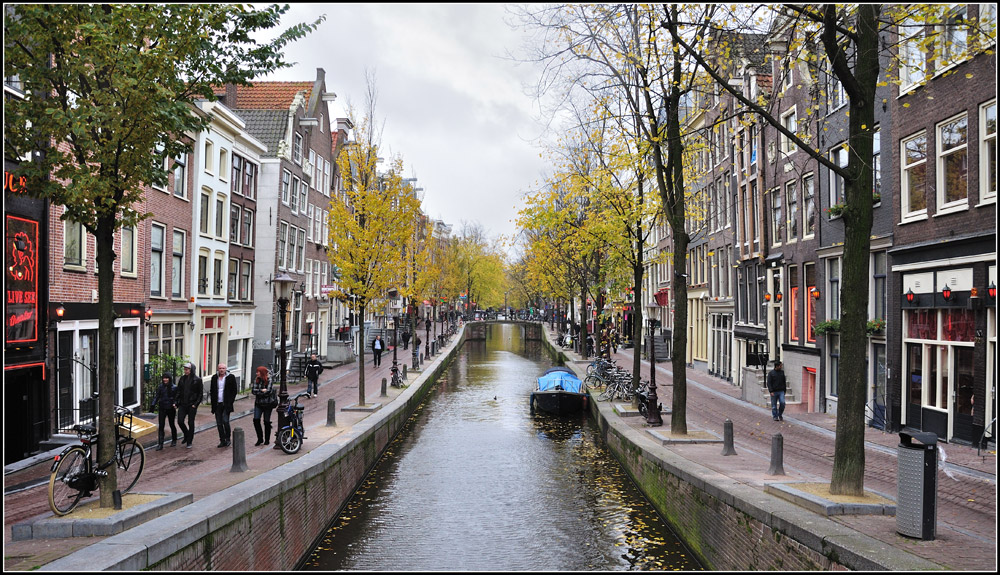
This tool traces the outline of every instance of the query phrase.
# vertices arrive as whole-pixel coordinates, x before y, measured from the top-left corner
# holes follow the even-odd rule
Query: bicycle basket
[[[133,415],[130,410],[121,408],[116,408],[115,412],[116,426],[116,432],[118,436],[131,439],[133,431]]]

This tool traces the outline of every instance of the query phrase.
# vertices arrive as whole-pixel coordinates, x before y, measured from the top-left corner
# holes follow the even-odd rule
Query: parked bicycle
[[[286,418],[288,423],[279,431],[276,439],[279,446],[285,453],[290,454],[297,453],[301,448],[303,439],[305,439],[302,415],[305,406],[299,406],[298,399],[301,397],[311,398],[311,394],[306,392],[302,392],[293,397],[289,402],[286,411]]]
[[[394,387],[403,387],[403,381],[401,371],[396,364],[390,367],[391,379],[391,385]]]
[[[49,505],[54,514],[61,516],[69,513],[85,498],[90,497],[99,487],[99,479],[107,475],[107,470],[112,464],[117,466],[117,488],[123,496],[136,485],[144,466],[144,448],[131,436],[132,414],[128,409],[116,405],[114,410],[116,443],[114,452],[110,461],[97,465],[94,447],[97,443],[98,435],[96,426],[87,424],[77,424],[72,427],[80,438],[80,444],[67,447],[53,461],[48,489]]]

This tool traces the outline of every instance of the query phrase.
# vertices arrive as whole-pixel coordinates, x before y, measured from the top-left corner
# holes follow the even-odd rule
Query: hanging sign
[[[37,272],[38,222],[7,214],[5,224],[5,288],[6,292],[5,315],[5,344],[35,342],[38,338],[38,289]]]

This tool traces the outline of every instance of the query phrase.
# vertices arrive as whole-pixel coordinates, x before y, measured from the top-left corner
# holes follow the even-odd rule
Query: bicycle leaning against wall
[[[133,417],[130,410],[116,405],[114,409],[116,442],[113,457],[99,466],[95,460],[98,435],[96,426],[88,424],[77,424],[72,428],[80,438],[80,444],[67,447],[53,461],[48,489],[49,505],[54,514],[61,516],[69,513],[83,500],[99,489],[99,478],[107,475],[107,470],[112,464],[117,466],[117,488],[123,496],[136,485],[144,466],[144,449],[131,434]]]

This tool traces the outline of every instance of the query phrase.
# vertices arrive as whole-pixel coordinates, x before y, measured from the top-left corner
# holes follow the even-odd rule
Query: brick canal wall
[[[102,570],[229,571],[285,571],[295,569],[361,484],[370,470],[433,386],[435,380],[462,347],[461,337],[446,356],[440,356],[391,405],[371,414],[332,440],[285,464],[170,513],[147,522],[137,529],[121,533],[46,565],[41,569],[74,572]]]
[[[665,449],[646,448],[645,430],[638,430],[624,423],[614,412],[610,402],[600,402],[591,394],[590,415],[598,425],[606,445],[643,493],[707,570],[738,571],[875,570],[926,569],[929,564],[921,559],[894,549],[823,516],[733,479]],[[562,359],[581,378],[585,377],[586,363],[570,361],[546,339],[546,345],[552,354]]]

